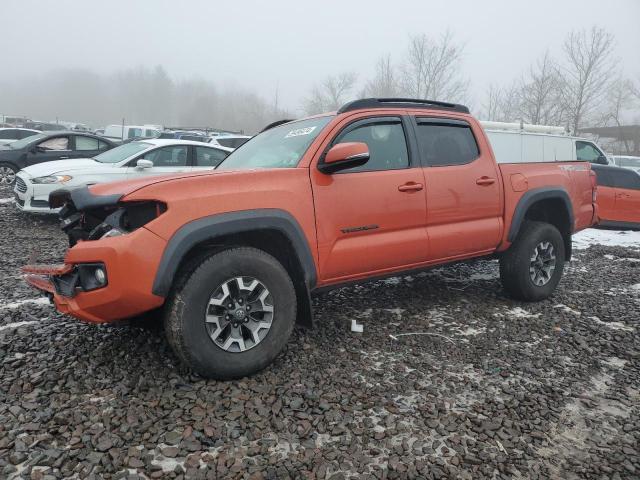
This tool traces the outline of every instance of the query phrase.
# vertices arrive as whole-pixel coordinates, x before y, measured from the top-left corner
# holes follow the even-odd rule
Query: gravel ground
[[[503,296],[496,261],[479,261],[335,291],[315,299],[317,323],[312,331],[296,330],[285,351],[269,369],[251,378],[229,382],[204,381],[180,367],[160,334],[132,327],[87,326],[57,313],[21,281],[19,268],[34,253],[42,262],[63,256],[66,242],[54,219],[19,214],[11,202],[0,202],[0,447],[0,478],[352,478],[640,478],[640,323],[640,249],[597,245],[577,253],[553,299],[535,304],[517,303]],[[365,325],[363,334],[349,332],[352,318]]]

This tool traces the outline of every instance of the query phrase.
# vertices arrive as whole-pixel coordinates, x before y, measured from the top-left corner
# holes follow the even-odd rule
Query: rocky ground
[[[61,257],[66,243],[54,220],[20,214],[9,200],[0,203],[0,478],[254,478],[640,478],[640,247],[594,246],[578,251],[553,299],[533,305],[506,299],[499,286],[497,262],[480,261],[332,292],[315,299],[317,323],[312,331],[295,331],[285,351],[269,369],[253,377],[233,382],[203,381],[179,366],[161,334],[132,327],[102,327],[86,325],[58,314],[21,281],[19,268],[34,253],[42,262]],[[352,318],[365,325],[362,335],[349,331]]]

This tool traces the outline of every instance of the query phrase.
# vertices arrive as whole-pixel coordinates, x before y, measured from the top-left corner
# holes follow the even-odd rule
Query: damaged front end
[[[49,199],[50,208],[60,208],[61,229],[67,234],[71,247],[87,242],[129,234],[153,220],[166,211],[166,205],[160,202],[152,201],[124,202],[121,194],[105,195],[93,195],[88,187],[72,190],[58,190],[51,193]],[[79,292],[88,292],[106,287],[109,283],[108,266],[99,258],[78,262],[68,260],[70,256],[68,252],[66,263],[59,265],[29,265],[22,268],[27,283],[50,296],[56,295],[70,299],[75,297]]]
[[[92,194],[88,187],[74,190],[58,190],[51,193],[49,199],[50,208],[60,208],[61,229],[66,233],[69,239],[69,244],[72,248],[78,241],[89,241],[121,235],[132,232],[153,220],[166,211],[166,205],[161,202],[151,201],[129,202],[121,202],[122,195],[118,194],[101,196]]]

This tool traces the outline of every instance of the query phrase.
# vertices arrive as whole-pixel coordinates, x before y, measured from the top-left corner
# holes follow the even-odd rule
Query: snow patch
[[[617,246],[634,248],[640,250],[640,232],[603,230],[593,229],[586,229],[572,236],[574,249],[586,249],[593,245]]]
[[[16,309],[26,304],[47,305],[51,306],[51,303],[47,297],[40,297],[35,299],[29,299],[21,300],[16,302],[0,305],[0,310],[5,309]]]
[[[554,306],[554,308],[561,309],[565,312],[567,313],[571,313],[578,316],[581,316],[581,312],[571,308],[563,304],[558,304]]]
[[[18,328],[22,326],[29,325],[35,323],[41,323],[37,321],[20,321],[22,322],[17,322],[4,325],[0,325],[0,331],[11,329]]]
[[[533,314],[530,312],[520,307],[514,307],[516,308],[506,310],[505,313],[508,316],[516,318],[537,318],[541,315],[539,314]],[[498,315],[493,314],[497,317]]]
[[[13,197],[9,197],[7,198],[0,198],[0,204],[6,204],[15,202],[15,200]]]
[[[621,322],[604,322],[599,318],[595,316],[589,317],[589,319],[594,321],[597,324],[606,326],[614,330],[620,330],[632,332],[635,330],[634,328],[625,324]]]

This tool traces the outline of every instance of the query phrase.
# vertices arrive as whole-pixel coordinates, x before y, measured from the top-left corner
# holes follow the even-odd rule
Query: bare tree
[[[502,88],[494,84],[490,85],[486,96],[487,100],[483,107],[482,115],[485,120],[507,122],[514,122],[520,119],[520,113],[521,109],[520,100],[520,86],[515,82],[508,87]]]
[[[304,102],[304,109],[307,114],[311,115],[328,111],[333,111],[339,109],[345,102],[349,94],[353,89],[357,78],[355,74],[350,72],[344,72],[338,75],[327,77],[320,85],[316,85],[312,90],[310,95]]]
[[[394,65],[391,62],[391,55],[384,57],[380,57],[376,64],[374,77],[366,83],[365,87],[361,93],[361,97],[396,97],[399,93],[399,87],[398,80]]]
[[[486,103],[483,104],[483,108],[482,115],[485,120],[494,121],[500,121],[501,115],[502,90],[497,84],[491,84],[487,90],[486,97]]]
[[[572,31],[567,37],[564,44],[565,64],[562,71],[564,80],[562,96],[572,131],[575,135],[581,126],[600,105],[606,92],[613,60],[614,38],[612,34],[601,28],[593,26],[590,30]]]
[[[562,108],[561,95],[563,83],[559,70],[547,51],[530,69],[522,81],[520,95],[520,108],[523,121],[533,124],[559,124],[563,122],[564,109]]]
[[[639,139],[625,136],[624,122],[623,118],[625,113],[631,110],[635,105],[635,101],[634,97],[636,94],[633,83],[629,80],[624,79],[620,77],[613,81],[610,86],[606,101],[606,109],[601,119],[601,124],[605,126],[613,126],[618,128],[619,133],[618,138],[627,155],[634,153],[634,143],[637,144]]]
[[[464,46],[455,43],[451,32],[447,32],[438,39],[429,38],[426,34],[411,36],[406,59],[402,70],[402,90],[407,96],[457,102],[463,100],[468,90],[469,81],[461,76],[461,63]]]

